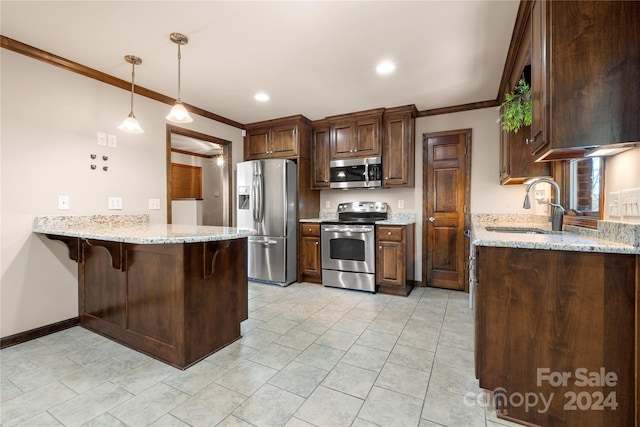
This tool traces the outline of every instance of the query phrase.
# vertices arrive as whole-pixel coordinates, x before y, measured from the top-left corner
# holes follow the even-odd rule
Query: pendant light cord
[[[136,60],[132,61],[132,71],[131,75],[132,75],[131,95],[131,110],[130,112],[131,116],[133,114],[134,90],[135,84],[134,86],[135,72],[135,61]]]
[[[178,43],[178,102],[182,102],[181,97],[181,54],[180,43]]]

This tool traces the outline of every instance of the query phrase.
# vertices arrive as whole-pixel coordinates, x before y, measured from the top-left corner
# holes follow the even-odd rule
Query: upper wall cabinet
[[[377,109],[329,117],[327,119],[330,125],[330,160],[339,159],[361,157],[381,156],[382,152],[382,119],[384,108]]]
[[[415,105],[398,107],[385,110],[383,117],[383,187],[414,187],[415,183],[415,119],[417,112]]]
[[[330,188],[329,175],[330,141],[330,128],[328,120],[320,120],[312,122],[313,137],[312,138],[312,176],[311,185],[313,189],[321,190]]]
[[[530,150],[537,160],[546,161],[581,157],[592,147],[620,143],[640,141],[640,30],[640,1],[544,1],[538,0],[531,3],[532,45],[532,89],[533,117]]]
[[[251,160],[267,158],[295,158],[300,157],[309,158],[309,148],[304,145],[301,148],[301,135],[310,135],[311,123],[306,117],[299,115],[250,124],[246,125],[246,136],[244,140],[244,156],[245,160]]]
[[[516,184],[521,184],[529,178],[536,177],[551,177],[551,164],[544,162],[535,162],[530,150],[529,144],[531,137],[531,126],[523,126],[517,133],[501,130],[500,141],[500,181],[501,185]],[[501,93],[512,92],[517,85],[520,79],[524,79],[531,86],[531,61],[532,31],[530,11],[530,5],[526,4],[521,5],[522,9],[519,14],[503,75]]]

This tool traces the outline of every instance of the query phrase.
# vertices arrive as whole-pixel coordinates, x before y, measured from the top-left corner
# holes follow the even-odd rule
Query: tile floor
[[[79,327],[70,329],[0,351],[1,371],[1,422],[3,426],[352,426],[451,426],[462,427],[515,425],[495,418],[495,413],[472,399],[482,395],[473,371],[473,317],[467,294],[431,288],[416,288],[407,298],[328,288],[308,283],[296,283],[284,288],[249,282],[249,319],[242,324],[243,338],[185,371],[178,370]]]

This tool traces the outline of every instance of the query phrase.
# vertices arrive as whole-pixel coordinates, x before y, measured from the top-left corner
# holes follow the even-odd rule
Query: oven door
[[[339,225],[326,224],[322,226],[321,238],[322,248],[322,269],[368,273],[375,274],[375,227],[372,225]]]

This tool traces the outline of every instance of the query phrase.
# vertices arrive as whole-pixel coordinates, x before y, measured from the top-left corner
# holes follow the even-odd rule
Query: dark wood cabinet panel
[[[539,407],[526,409],[524,405],[517,405],[502,397],[499,408],[508,419],[523,421],[532,425],[557,426],[563,425],[602,426],[633,425],[636,398],[634,394],[636,373],[634,368],[636,303],[636,256],[630,255],[488,247],[477,247],[476,322],[476,371],[482,388],[492,391],[507,390],[507,394],[554,396],[547,411],[538,411]],[[566,409],[571,393],[592,398],[599,392],[606,398],[612,391],[618,407],[599,410],[590,406],[576,410]],[[581,386],[577,381],[576,370],[581,368],[600,374],[602,368],[617,375],[616,386]],[[548,381],[538,382],[540,368],[547,368],[551,372],[569,372],[571,376],[566,384],[552,384]]]
[[[640,139],[640,80],[637,75],[640,67],[640,1],[544,1],[538,0],[533,3],[531,12],[532,22],[532,91],[533,115],[531,151],[539,161],[545,161],[581,157],[592,147],[619,143],[636,142]]]
[[[291,158],[302,157],[309,158],[309,152],[311,125],[310,121],[304,116],[299,115],[250,124],[246,125],[246,135],[244,139],[244,160],[253,160],[267,158]]]
[[[313,174],[311,184],[313,189],[327,189],[330,187],[329,176],[330,140],[330,127],[326,120],[312,122],[313,136],[312,159],[313,162],[312,169]]]
[[[408,295],[413,287],[413,282],[409,277],[413,276],[414,266],[414,224],[403,226],[394,226],[378,225],[376,228],[376,281],[378,292],[399,295]]]
[[[543,162],[536,162],[531,152],[532,127],[539,126],[535,124],[531,126],[522,127],[517,133],[501,130],[500,139],[500,181],[502,185],[521,184],[529,178],[536,177],[551,177],[551,165]],[[524,3],[521,7],[529,8],[523,13],[522,24],[514,29],[514,33],[508,57],[513,59],[505,64],[502,81],[506,83],[501,91],[501,95],[507,92],[512,92],[522,78],[531,86],[540,89],[540,83],[532,84],[531,56],[533,50],[539,49],[539,44],[533,49],[532,42],[533,34],[530,4]],[[540,96],[539,90],[535,96]],[[534,78],[540,78],[537,74]],[[538,54],[537,50],[534,54]]]
[[[381,156],[382,152],[382,117],[384,108],[371,110],[329,117],[327,119],[330,126],[330,159],[358,158],[365,157]]]
[[[409,106],[392,108],[385,110],[383,118],[383,128],[384,132],[383,141],[383,187],[414,187],[415,183],[415,118],[417,110],[414,104]]]
[[[298,276],[298,281],[303,282],[322,283],[321,251],[320,232],[320,223],[300,223],[299,227],[300,241],[299,249],[300,249],[299,257]]]
[[[184,369],[240,337],[240,322],[248,318],[247,259],[247,238],[200,243],[168,244],[132,244],[82,239],[81,248],[83,255],[79,265],[79,297],[80,325],[179,368]]]

